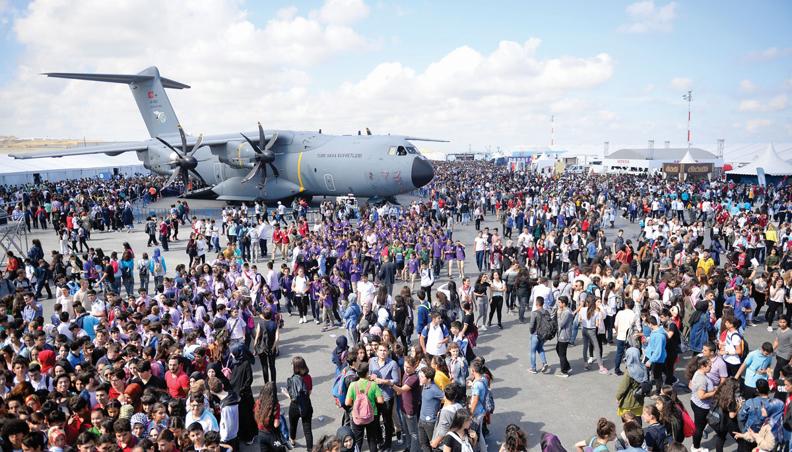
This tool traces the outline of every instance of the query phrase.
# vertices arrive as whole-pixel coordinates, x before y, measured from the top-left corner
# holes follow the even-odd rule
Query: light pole
[[[691,146],[691,112],[692,92],[690,89],[687,94],[683,95],[683,100],[686,100],[688,103],[687,135],[688,151],[690,150]]]

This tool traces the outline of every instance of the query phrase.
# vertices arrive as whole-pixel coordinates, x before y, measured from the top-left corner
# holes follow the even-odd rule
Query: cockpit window
[[[397,153],[397,149],[395,146],[391,146],[388,151],[388,155],[393,156],[395,156]]]
[[[399,146],[397,149],[397,154],[400,156],[405,156],[407,155],[407,151],[404,146]]]
[[[411,146],[407,146],[409,147],[406,147],[408,153],[411,154],[418,154],[418,152],[416,148]]]

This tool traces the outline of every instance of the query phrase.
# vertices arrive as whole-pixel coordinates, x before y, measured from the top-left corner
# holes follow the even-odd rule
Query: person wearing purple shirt
[[[435,275],[440,275],[440,270],[442,266],[442,249],[443,245],[439,238],[436,238],[432,245],[433,270]]]

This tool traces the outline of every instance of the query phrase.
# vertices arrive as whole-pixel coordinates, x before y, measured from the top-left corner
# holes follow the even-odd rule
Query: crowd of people
[[[388,204],[360,208],[324,203],[313,221],[304,202],[268,208],[261,204],[227,207],[217,219],[192,216],[186,202],[176,200],[166,217],[146,220],[147,250],[135,250],[128,242],[111,251],[93,246],[83,228],[123,229],[125,203],[154,185],[144,179],[98,190],[85,183],[11,193],[12,212],[44,209],[31,226],[56,225],[61,247],[46,251],[36,239],[26,256],[7,255],[0,292],[8,316],[0,321],[3,359],[0,411],[6,414],[0,433],[3,450],[80,449],[110,451],[236,449],[254,443],[263,450],[334,450],[484,451],[494,448],[490,429],[498,400],[494,374],[477,345],[480,333],[509,335],[515,327],[529,330],[529,372],[575,378],[596,363],[598,374],[619,376],[613,408],[595,424],[595,434],[572,447],[582,450],[676,451],[691,436],[693,452],[702,450],[702,436],[712,431],[718,452],[732,435],[740,450],[785,448],[791,442],[787,390],[792,389],[791,266],[792,194],[787,187],[742,185],[726,181],[674,182],[655,176],[558,175],[548,178],[479,162],[440,163],[424,197],[399,208]],[[314,395],[309,364],[302,355],[280,356],[281,336],[301,331],[292,325],[309,323],[337,333],[331,359],[335,366],[331,394]],[[338,432],[313,441],[313,397],[332,397],[337,407]],[[527,434],[514,423],[498,436],[503,451],[527,451]],[[186,242],[187,264],[168,265],[164,253],[172,241]],[[746,335],[760,319],[775,339],[749,347]],[[546,432],[538,446],[547,451],[565,450],[558,437]],[[276,378],[276,360],[290,360],[291,376]],[[578,343],[583,363],[573,369],[567,352]],[[458,231],[472,222],[476,238],[465,244]],[[545,353],[553,344],[560,364],[553,370]],[[254,395],[254,369],[260,366],[264,384]],[[103,213],[121,206],[120,224]],[[45,319],[42,303],[52,303],[53,315]],[[680,392],[691,392],[691,403],[681,402]],[[619,415],[620,431],[607,417]],[[280,398],[275,382],[286,382]],[[475,268],[465,264],[474,255]]]

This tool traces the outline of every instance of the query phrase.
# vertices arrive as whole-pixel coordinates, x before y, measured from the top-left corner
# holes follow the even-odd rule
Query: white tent
[[[772,143],[766,147],[765,151],[757,156],[756,160],[744,166],[728,171],[727,174],[732,175],[757,175],[757,169],[762,168],[766,175],[777,176],[783,176],[792,175],[792,164],[780,157],[777,153]]]
[[[688,150],[683,157],[679,162],[679,163],[684,164],[690,164],[697,163],[697,160],[694,159],[689,150]]]

